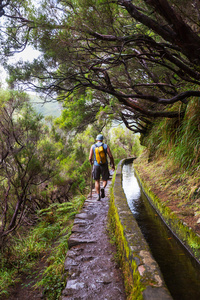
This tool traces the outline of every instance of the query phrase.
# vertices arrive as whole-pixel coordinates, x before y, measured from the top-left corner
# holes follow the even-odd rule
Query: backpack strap
[[[97,144],[95,144],[96,148],[99,147]],[[105,145],[104,144],[103,142],[101,146]]]

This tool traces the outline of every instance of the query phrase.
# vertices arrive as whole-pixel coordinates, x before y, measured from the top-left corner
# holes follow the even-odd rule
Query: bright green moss
[[[142,292],[145,288],[141,282],[141,278],[137,268],[136,262],[132,260],[130,262],[130,250],[126,239],[124,233],[125,227],[124,229],[120,220],[117,208],[114,201],[113,186],[111,190],[110,200],[110,204],[108,216],[109,225],[112,231],[112,234],[114,234],[117,248],[118,254],[119,263],[123,273],[124,282],[126,294],[128,300],[143,300]],[[115,176],[113,177],[113,184],[115,180]]]

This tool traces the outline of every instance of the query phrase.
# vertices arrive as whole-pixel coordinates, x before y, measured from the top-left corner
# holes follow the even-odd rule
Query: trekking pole
[[[91,179],[90,192],[90,196],[92,199],[92,193],[93,179],[93,167],[92,165],[91,172]]]

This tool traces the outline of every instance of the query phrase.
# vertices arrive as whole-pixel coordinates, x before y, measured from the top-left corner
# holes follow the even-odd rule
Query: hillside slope
[[[192,174],[179,168],[173,163],[165,157],[159,157],[151,161],[148,161],[148,154],[146,150],[135,162],[135,166],[138,171],[141,178],[151,189],[156,196],[168,207],[176,214],[179,219],[193,229],[196,233],[200,235],[200,176],[198,168],[195,173],[194,171]]]

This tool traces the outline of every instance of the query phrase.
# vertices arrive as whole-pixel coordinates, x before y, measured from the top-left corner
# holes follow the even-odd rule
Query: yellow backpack
[[[95,150],[96,160],[98,164],[105,164],[107,162],[106,155],[105,151],[103,147],[103,143],[101,146],[97,146],[95,143]]]

